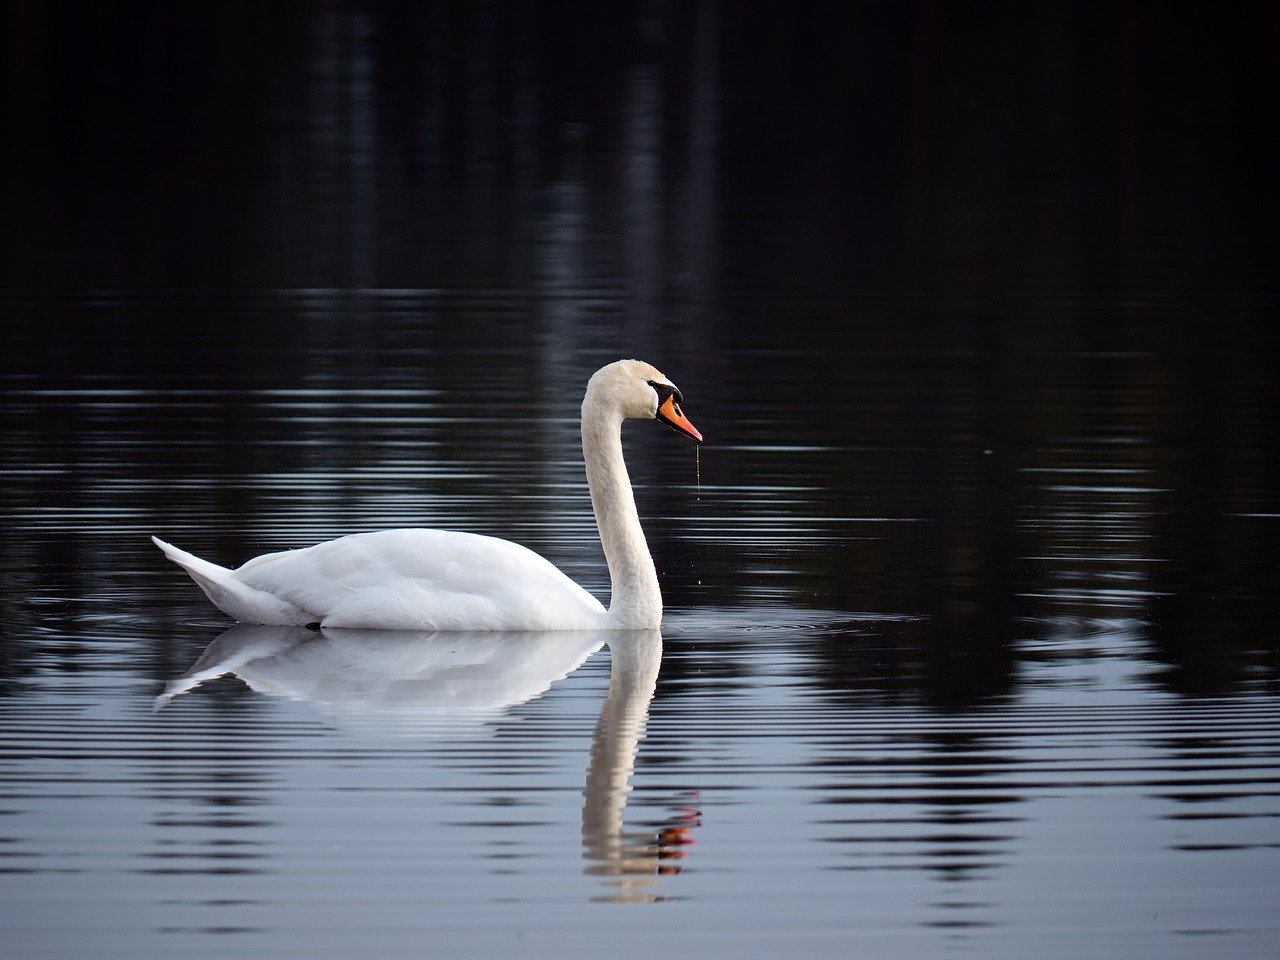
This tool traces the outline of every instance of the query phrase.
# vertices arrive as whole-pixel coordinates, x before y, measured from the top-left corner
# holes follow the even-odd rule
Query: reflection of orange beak
[[[674,429],[688,436],[698,443],[703,443],[703,436],[686,417],[685,417],[673,394],[667,397],[658,408],[656,417]]]
[[[690,845],[696,842],[691,835],[691,826],[669,826],[658,833],[659,842],[666,845]]]

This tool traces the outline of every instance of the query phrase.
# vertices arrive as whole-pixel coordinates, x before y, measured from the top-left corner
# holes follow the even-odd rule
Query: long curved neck
[[[611,579],[612,588],[608,616],[612,627],[619,628],[656,628],[661,622],[662,600],[656,572],[640,522],[622,450],[621,437],[622,416],[588,391],[582,410],[582,443],[588,483],[594,512]]]

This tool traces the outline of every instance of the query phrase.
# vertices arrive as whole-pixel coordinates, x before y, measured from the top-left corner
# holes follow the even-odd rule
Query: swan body
[[[308,548],[262,555],[231,571],[152,538],[170,559],[183,566],[215,605],[242,623],[407,630],[509,630],[594,629],[607,612],[599,601],[544,558],[523,546],[493,537],[444,530],[398,529],[346,536]]]
[[[535,630],[652,629],[660,625],[662,606],[656,572],[640,524],[622,452],[621,423],[626,418],[656,418],[701,443],[701,435],[683,415],[679,390],[654,367],[637,360],[622,360],[603,367],[590,379],[582,406],[582,439],[588,486],[611,578],[612,594],[608,609],[544,558],[523,546],[497,538],[447,530],[402,529],[350,535],[310,547],[258,556],[234,570],[211,563],[153,537],[157,546],[192,577],[216,607],[240,622],[252,624],[405,630]]]

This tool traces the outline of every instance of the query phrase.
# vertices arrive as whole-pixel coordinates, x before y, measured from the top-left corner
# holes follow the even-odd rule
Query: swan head
[[[639,360],[620,360],[602,367],[589,380],[583,406],[584,418],[593,403],[606,403],[626,419],[658,419],[673,429],[700,444],[703,440],[702,435],[684,414],[682,408],[683,398],[679,389],[654,366]]]

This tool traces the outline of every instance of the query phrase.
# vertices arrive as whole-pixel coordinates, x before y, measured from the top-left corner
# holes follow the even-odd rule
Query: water
[[[670,943],[718,955],[839,954],[856,941],[870,952],[1162,956],[1265,956],[1276,941],[1274,890],[1280,868],[1280,731],[1270,596],[1257,544],[1276,524],[1274,489],[1253,485],[1273,457],[1253,419],[1265,374],[1240,356],[1227,400],[1242,411],[1210,466],[1159,438],[1181,420],[1180,382],[1165,380],[1160,350],[1044,348],[1008,361],[947,346],[942,357],[760,348],[736,350],[731,371],[698,357],[668,365],[707,440],[698,487],[693,449],[669,432],[636,422],[625,433],[634,477],[669,606],[662,636],[471,637],[232,629],[145,539],[153,531],[223,562],[348,532],[417,523],[504,534],[541,550],[602,597],[608,587],[582,480],[574,418],[591,352],[549,357],[530,342],[456,352],[427,349],[442,327],[428,296],[360,296],[382,340],[369,348],[338,336],[351,302],[271,302],[219,299],[217,332],[188,334],[204,349],[232,333],[243,365],[233,372],[123,352],[117,365],[9,378],[6,426],[3,934],[13,956],[213,954],[418,954],[433,943],[454,951],[641,955]],[[189,317],[189,302],[141,295],[104,303],[62,299],[23,308]],[[1022,401],[982,400],[978,372],[1003,363]],[[287,359],[252,338],[267,321],[298,333]],[[154,699],[209,646],[205,662],[157,713]],[[466,307],[473,325],[503,325],[502,315],[481,298]],[[1180,462],[1224,478],[1197,491]],[[1071,323],[1116,322],[1110,308],[1095,308]],[[813,390],[815,371],[858,371]]]
[[[247,50],[240,24],[150,11],[117,23],[24,13],[6,90],[11,122],[40,119],[10,145],[0,337],[0,948],[6,956],[786,956],[1271,958],[1280,944],[1280,661],[1277,642],[1276,285],[1269,133],[1241,105],[1275,86],[1253,7],[1188,19],[1135,9],[1119,19],[1023,3],[998,16],[948,7],[862,7],[837,19],[658,6],[592,16],[427,5],[420,14],[357,4],[264,20]],[[575,415],[589,373],[621,355],[652,360],[681,387],[704,449],[649,423],[627,424],[626,451],[668,610],[660,634],[434,635],[232,627],[150,543],[151,533],[221,563],[363,530],[423,524],[505,536],[537,549],[603,600],[609,588],[583,481]],[[41,52],[68,56],[96,79],[78,92]],[[228,78],[221,97],[206,96],[208,72]]]

